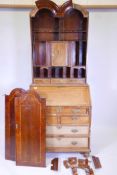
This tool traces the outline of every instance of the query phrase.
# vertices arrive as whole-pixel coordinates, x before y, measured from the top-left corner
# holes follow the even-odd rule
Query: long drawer
[[[59,124],[66,125],[88,125],[90,122],[90,118],[88,117],[80,117],[73,116],[69,117],[47,117],[46,119],[47,125],[55,125]]]
[[[81,107],[73,106],[73,107],[71,106],[67,107],[69,106],[55,106],[49,107],[49,105],[46,109],[46,113],[47,115],[54,114],[52,115],[56,114],[57,116],[57,114],[64,115],[89,115],[90,110],[89,109],[88,107]]]
[[[80,135],[89,135],[89,126],[63,126],[59,127],[55,126],[46,126],[46,133],[47,137],[49,135],[71,135],[75,136]]]
[[[77,147],[82,148],[88,148],[88,138],[64,138],[60,137],[50,138],[47,137],[46,139],[46,143],[47,147],[68,147],[73,148]]]

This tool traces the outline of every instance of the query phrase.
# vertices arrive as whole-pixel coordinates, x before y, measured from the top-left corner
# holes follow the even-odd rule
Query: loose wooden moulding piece
[[[68,160],[64,160],[63,165],[64,163],[65,168],[68,168],[66,169],[71,168],[72,170],[72,174],[74,175],[78,175],[77,170],[78,169],[83,169],[85,171],[86,175],[94,175],[93,169],[91,168],[90,168],[88,159],[78,159],[75,157],[72,157],[68,158]]]
[[[46,153],[46,144],[45,140],[46,136],[45,125],[46,127],[45,114],[45,99],[40,98],[40,97],[36,92],[32,90],[26,91],[18,89],[15,89],[10,95],[10,97],[6,99],[6,155],[6,159],[12,160],[16,160],[16,165],[30,166],[45,167]],[[17,90],[19,95],[15,95],[13,94],[17,94]],[[19,92],[23,92],[24,93],[19,93]],[[12,127],[12,123],[13,121],[13,125]]]
[[[100,159],[98,157],[92,156],[92,159],[96,170],[97,169],[102,168],[102,166],[100,162]]]
[[[54,158],[51,162],[52,166],[51,165],[51,170],[58,171],[58,165],[59,161],[58,163],[59,159],[58,158]]]

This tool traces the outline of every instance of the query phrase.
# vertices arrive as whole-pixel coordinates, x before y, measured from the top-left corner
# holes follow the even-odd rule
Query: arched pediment
[[[37,1],[36,2],[36,8],[32,10],[31,15],[31,17],[35,17],[39,10],[44,9],[48,9],[53,13],[55,17],[64,17],[64,16],[66,12],[67,11],[71,8],[77,9],[78,10],[82,13],[84,17],[88,17],[88,11],[80,6],[81,5],[73,4],[71,0],[65,2],[63,5],[59,6],[52,1],[48,0],[39,0]]]

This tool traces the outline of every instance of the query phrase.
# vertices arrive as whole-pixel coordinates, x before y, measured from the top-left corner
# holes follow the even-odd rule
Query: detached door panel
[[[45,146],[45,121],[45,100],[40,98],[34,91],[29,91],[19,98],[16,98],[15,102],[16,130],[16,164],[19,165],[43,167],[45,166],[45,155],[46,151]]]
[[[5,158],[8,160],[13,160],[14,162],[15,158],[15,141],[16,143],[15,134],[15,103],[14,105],[15,98],[20,96],[26,91],[20,88],[15,88],[17,89],[12,90],[10,94],[11,95],[5,95]]]

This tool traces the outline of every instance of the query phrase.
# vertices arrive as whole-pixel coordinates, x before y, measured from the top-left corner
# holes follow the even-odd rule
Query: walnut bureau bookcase
[[[30,16],[31,24],[32,52],[33,78],[33,82],[30,88],[36,90],[42,98],[46,98],[46,150],[49,152],[77,152],[90,153],[90,138],[91,116],[91,104],[89,87],[87,83],[86,77],[87,73],[86,64],[87,42],[88,24],[88,12],[79,5],[73,5],[72,1],[68,1],[61,6],[58,6],[53,2],[49,0],[37,0],[36,3],[36,7],[31,13],[31,18]]]

